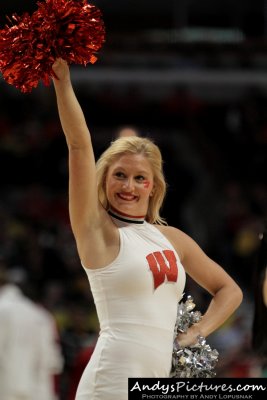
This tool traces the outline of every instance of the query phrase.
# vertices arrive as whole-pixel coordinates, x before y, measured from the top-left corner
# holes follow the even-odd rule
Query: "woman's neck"
[[[122,212],[117,210],[110,206],[108,210],[109,215],[121,221],[129,223],[142,224],[143,224],[145,220],[145,216],[133,216]]]

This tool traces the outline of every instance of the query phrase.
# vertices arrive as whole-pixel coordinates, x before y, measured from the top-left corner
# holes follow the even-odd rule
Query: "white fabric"
[[[142,225],[121,222],[114,218],[120,232],[120,251],[116,259],[108,266],[98,269],[85,269],[88,276],[96,307],[100,323],[101,331],[95,350],[82,376],[77,392],[76,400],[127,400],[128,386],[128,377],[168,377],[170,373],[174,330],[178,303],[182,296],[185,284],[185,273],[178,256],[173,247],[157,228],[146,222]],[[175,256],[178,270],[178,278],[176,282],[166,280],[155,289],[153,276],[146,257],[150,254],[170,249]]]
[[[5,285],[0,290],[0,319],[1,323],[0,330],[0,400],[55,400],[55,395],[53,385],[52,375],[61,372],[62,368],[62,358],[60,349],[55,340],[55,327],[53,317],[46,311],[24,296],[17,286],[9,285]]]

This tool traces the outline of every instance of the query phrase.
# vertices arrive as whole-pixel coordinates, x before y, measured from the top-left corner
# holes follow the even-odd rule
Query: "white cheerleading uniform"
[[[100,324],[101,331],[93,354],[81,378],[77,391],[76,400],[128,400],[128,377],[169,377],[171,367],[174,331],[177,313],[177,306],[182,296],[185,284],[185,271],[174,248],[164,235],[154,226],[144,221],[126,222],[120,220],[113,214],[112,218],[119,230],[120,242],[119,254],[113,262],[106,267],[95,269],[85,269],[88,276]]]

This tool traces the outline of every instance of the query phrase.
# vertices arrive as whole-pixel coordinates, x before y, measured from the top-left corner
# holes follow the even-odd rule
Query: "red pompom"
[[[27,12],[20,16],[14,14],[9,21],[14,26],[7,26],[0,31],[0,70],[4,78],[9,84],[13,85],[24,93],[29,92],[38,85],[39,81],[43,81],[45,85],[49,85],[51,76],[53,75],[52,66],[55,60],[60,57],[70,63],[83,64],[94,63],[97,59],[95,54],[103,45],[105,38],[105,30],[101,12],[96,6],[87,3],[87,0],[47,0],[38,3],[38,9],[30,16]]]

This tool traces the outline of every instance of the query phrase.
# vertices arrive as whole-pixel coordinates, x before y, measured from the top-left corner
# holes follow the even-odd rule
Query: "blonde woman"
[[[159,212],[165,195],[166,186],[162,170],[161,154],[157,146],[147,139],[131,136],[117,139],[104,153],[96,165],[89,131],[82,111],[73,90],[68,65],[61,58],[52,66],[58,78],[54,82],[59,114],[69,152],[69,207],[71,224],[82,265],[89,279],[100,323],[101,331],[94,353],[80,380],[76,400],[127,400],[128,377],[169,377],[173,344],[173,332],[176,319],[177,304],[183,294],[186,273],[213,296],[212,300],[202,320],[177,338],[181,347],[194,344],[199,334],[206,337],[223,323],[238,307],[242,298],[241,290],[226,272],[206,255],[190,237],[178,229],[166,225]]]

